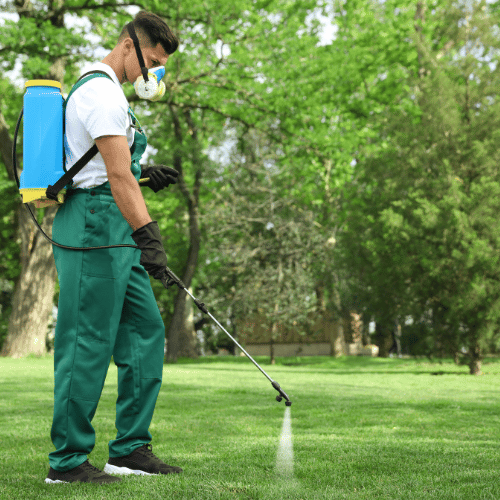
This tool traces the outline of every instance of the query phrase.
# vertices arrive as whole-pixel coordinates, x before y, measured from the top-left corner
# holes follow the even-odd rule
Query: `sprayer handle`
[[[181,289],[185,289],[186,288],[183,282],[167,267],[166,266],[166,271],[164,275],[161,279],[161,281],[167,290],[170,286],[171,286],[175,284]]]

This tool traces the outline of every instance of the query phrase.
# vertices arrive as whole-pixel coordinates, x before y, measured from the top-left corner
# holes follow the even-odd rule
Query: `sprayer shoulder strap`
[[[67,185],[71,182],[73,178],[98,152],[97,144],[95,144],[53,185],[48,185],[46,192],[47,199],[57,200],[58,193]],[[112,78],[104,72],[96,70],[84,74],[75,84],[63,104],[63,136],[65,132],[65,113],[67,102],[76,89],[91,79],[98,77],[106,77],[112,80]],[[63,163],[63,167],[65,170],[65,166]]]

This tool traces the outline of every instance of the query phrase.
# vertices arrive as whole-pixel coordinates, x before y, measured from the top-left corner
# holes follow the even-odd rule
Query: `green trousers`
[[[51,437],[56,450],[49,454],[50,465],[54,470],[65,471],[84,463],[95,444],[95,432],[91,424],[102,391],[111,357],[118,368],[118,397],[116,403],[116,439],[109,442],[109,457],[125,456],[152,439],[149,428],[161,384],[164,352],[164,325],[153,293],[148,275],[139,262],[141,250],[129,248],[83,251],[66,250],[54,246],[53,250],[59,279],[60,291],[55,339],[54,366],[55,370],[54,409]],[[57,212],[53,226],[53,240],[64,245],[84,247],[118,244],[135,244],[131,237],[132,229],[123,217],[112,197],[109,182],[95,188],[73,190]]]

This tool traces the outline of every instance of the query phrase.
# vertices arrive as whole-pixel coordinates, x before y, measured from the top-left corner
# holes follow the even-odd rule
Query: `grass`
[[[276,473],[276,457],[285,406],[275,401],[276,391],[247,359],[215,358],[181,361],[175,365],[165,365],[162,388],[151,428],[154,452],[168,463],[183,467],[184,473],[178,476],[127,477],[118,485],[99,486],[88,484],[45,485],[44,480],[48,471],[48,454],[53,448],[50,439],[53,393],[52,358],[0,359],[0,377],[2,392],[0,403],[0,499],[183,499],[198,500],[237,499],[413,499],[500,499],[499,465],[500,461],[500,361],[492,359],[483,364],[483,376],[469,377],[467,367],[457,367],[450,361],[433,364],[425,360],[311,357],[307,358],[281,358],[276,365],[270,366],[267,358],[256,358],[273,379],[277,380],[293,401],[292,417],[295,481],[284,481]],[[96,446],[89,459],[101,469],[108,459],[107,442],[115,436],[114,409],[117,386],[116,368],[112,364],[94,421],[97,437]]]

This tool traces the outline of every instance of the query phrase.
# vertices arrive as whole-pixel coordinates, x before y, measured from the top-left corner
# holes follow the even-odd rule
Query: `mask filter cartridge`
[[[166,88],[164,82],[161,80],[165,74],[165,67],[157,67],[159,68],[154,68],[148,71],[148,81],[145,81],[143,75],[139,76],[134,84],[134,88],[136,93],[140,98],[152,101],[157,101],[165,95]]]

